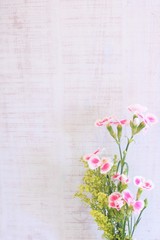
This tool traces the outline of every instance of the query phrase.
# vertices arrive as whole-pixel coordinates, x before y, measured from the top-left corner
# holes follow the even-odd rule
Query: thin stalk
[[[133,227],[132,233],[131,236],[132,237],[134,233],[136,227],[140,220],[142,214],[146,207],[144,207],[140,213]]]
[[[120,143],[118,143],[118,144],[120,155],[121,162],[123,159],[122,152]]]
[[[126,225],[127,217],[125,217],[123,227],[123,237],[125,237],[125,231]]]
[[[125,152],[125,153],[122,160],[121,169],[121,175],[123,172],[124,166],[127,153],[129,146],[133,139],[133,134],[129,140],[128,138],[128,142],[124,152]]]
[[[128,142],[125,150],[127,152],[130,144],[133,139],[133,134],[129,140],[128,138]]]

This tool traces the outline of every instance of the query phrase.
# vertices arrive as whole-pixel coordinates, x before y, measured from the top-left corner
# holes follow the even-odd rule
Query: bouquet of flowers
[[[137,188],[135,196],[133,194],[129,189],[129,185],[130,181],[129,176],[129,166],[126,159],[128,150],[130,145],[134,140],[135,136],[142,131],[146,130],[151,126],[157,122],[156,116],[147,112],[147,108],[137,104],[130,106],[127,108],[132,114],[131,120],[124,119],[118,120],[113,117],[107,117],[102,120],[95,121],[97,127],[105,126],[111,136],[115,141],[118,147],[119,154],[114,155],[112,159],[104,154],[103,149],[98,149],[91,154],[85,155],[82,159],[85,169],[83,180],[83,182],[79,187],[78,192],[74,195],[80,198],[82,202],[86,203],[91,209],[90,213],[97,224],[99,229],[103,231],[103,238],[109,240],[132,240],[136,228],[140,221],[143,212],[147,206],[147,198],[143,199],[142,196],[143,191],[153,189],[153,184],[151,180],[147,180],[141,176],[135,176],[133,181]],[[127,137],[126,146],[122,148],[122,143],[124,128],[130,127],[130,137]]]

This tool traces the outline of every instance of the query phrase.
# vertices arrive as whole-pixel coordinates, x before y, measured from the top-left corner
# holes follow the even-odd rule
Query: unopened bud
[[[144,121],[140,123],[137,128],[136,134],[140,132],[146,125]]]
[[[117,129],[118,140],[120,140],[122,135],[122,125],[120,124],[118,124]]]
[[[147,207],[148,205],[148,200],[146,198],[144,201],[144,206]]]
[[[143,191],[143,189],[142,188],[138,188],[137,194],[136,197],[137,201],[139,199]]]
[[[115,139],[116,139],[116,135],[111,125],[107,125],[107,129],[112,137]]]
[[[130,126],[132,130],[132,135],[135,135],[137,130],[137,126],[135,125],[133,121],[130,121]]]

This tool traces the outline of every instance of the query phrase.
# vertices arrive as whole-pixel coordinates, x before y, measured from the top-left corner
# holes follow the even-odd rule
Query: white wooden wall
[[[101,237],[92,221],[78,199],[73,200],[73,195],[80,181],[83,171],[79,161],[80,156],[89,152],[102,145],[106,147],[109,154],[114,154],[115,147],[105,131],[94,127],[95,120],[108,114],[116,114],[121,117],[126,114],[126,108],[129,104],[138,103],[145,105],[160,118],[160,0],[13,0],[0,0],[0,240],[99,240]],[[142,174],[154,181],[156,186],[155,190],[148,194],[150,205],[145,214],[137,233],[137,240],[160,240],[159,216],[160,215],[160,127],[158,125],[148,131],[146,135],[141,135],[130,149],[128,160],[131,165],[131,176]]]

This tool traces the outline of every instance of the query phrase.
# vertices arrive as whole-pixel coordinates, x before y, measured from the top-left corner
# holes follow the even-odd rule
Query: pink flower
[[[147,111],[147,107],[145,107],[139,104],[134,104],[136,105],[130,105],[128,108],[128,110],[134,113],[134,114],[145,122],[147,128],[150,125],[156,124],[158,121],[157,117],[154,114],[150,113],[146,113]]]
[[[134,113],[135,114],[139,114],[143,113],[147,111],[147,107],[143,106],[139,104],[136,104],[128,106],[128,110]]]
[[[118,173],[117,173],[113,175],[112,178],[114,180],[119,180],[119,177],[122,176]]]
[[[110,171],[111,167],[112,167],[112,163],[106,158],[102,158],[101,163],[100,170],[101,174],[105,174]]]
[[[129,182],[129,178],[125,175],[124,174],[120,175],[121,174],[117,173],[116,174],[112,176],[113,181],[114,180],[117,180],[123,183],[124,184],[128,184]]]
[[[127,206],[132,206],[135,213],[138,213],[143,209],[144,205],[144,201],[140,200],[138,200],[136,201],[133,196],[129,190],[124,190],[122,194],[123,196],[124,201],[129,205]]]
[[[119,192],[115,192],[111,194],[108,199],[109,201],[109,206],[110,208],[114,208],[118,210],[119,211],[122,207],[124,204],[124,202],[122,196]]]
[[[97,120],[95,124],[97,126],[101,126],[109,124],[112,125],[120,125],[118,124],[123,125],[124,125],[128,123],[128,120],[126,119],[119,120],[113,117],[107,117],[102,120]]]
[[[121,124],[119,125],[124,125],[128,123],[128,120],[126,119],[119,120],[117,119],[111,119],[109,122],[110,125],[117,125]]]
[[[123,196],[123,198],[128,205],[133,205],[134,203],[134,198],[130,191],[128,190],[124,190],[122,194]]]
[[[136,176],[134,179],[134,184],[140,188],[144,189],[151,190],[154,186],[153,182],[151,180],[147,180],[147,182],[143,177],[139,176]]]
[[[98,154],[100,151],[100,149],[97,149],[94,153],[83,156],[83,159],[87,161],[94,155]]]
[[[153,189],[154,186],[151,180],[147,180],[149,181],[145,181],[142,186],[143,189],[148,189],[149,190]]]
[[[145,116],[145,120],[148,124],[152,125],[157,123],[158,121],[157,117],[155,115],[151,113],[147,113]]]
[[[134,211],[134,212],[139,213],[144,207],[144,201],[140,200],[136,200],[138,201],[135,201],[133,205],[132,204]]]
[[[140,176],[136,176],[135,178],[134,176],[134,184],[137,186],[141,187],[143,182],[146,180],[144,178]]]
[[[96,126],[102,126],[107,124],[108,122],[109,124],[109,120],[112,118],[110,117],[105,117],[105,118],[101,120],[97,120],[95,123]]]
[[[84,156],[84,158],[88,163],[89,168],[92,170],[94,170],[98,168],[99,166],[100,168],[100,170],[101,174],[105,174],[110,171],[111,168],[113,164],[111,162],[109,158],[103,157],[101,160],[100,157],[99,158],[98,154],[100,151],[101,150],[97,150],[92,154]]]
[[[122,174],[119,178],[120,182],[124,183],[125,184],[129,183],[129,179],[126,175]]]
[[[89,168],[93,170],[97,169],[100,165],[101,167],[101,161],[99,157],[95,154],[93,154],[88,161]]]

